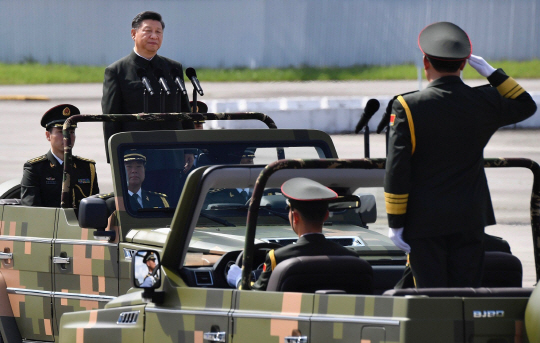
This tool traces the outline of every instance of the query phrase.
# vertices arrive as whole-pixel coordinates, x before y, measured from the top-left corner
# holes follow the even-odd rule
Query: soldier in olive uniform
[[[47,154],[31,159],[25,163],[21,185],[21,201],[24,206],[60,207],[63,177],[63,165],[64,153],[62,127],[66,119],[73,115],[80,114],[79,109],[73,105],[63,104],[49,109],[42,117],[41,124],[46,130],[46,137],[52,147]],[[71,177],[74,182],[72,189],[71,204],[75,209],[82,199],[91,195],[99,193],[99,189],[94,161],[73,155],[73,173]],[[75,142],[75,128],[70,131],[72,147]]]
[[[495,70],[483,58],[471,55],[472,49],[468,35],[456,25],[446,22],[440,22],[428,26],[420,33],[418,43],[424,55],[423,60],[426,77],[430,83],[424,90],[400,96],[393,102],[385,180],[385,197],[389,223],[389,236],[397,246],[410,253],[409,259],[417,287],[479,287],[482,275],[484,251],[483,247],[484,227],[496,224],[483,164],[483,150],[490,138],[500,127],[516,123],[530,117],[536,110],[536,104],[528,93],[513,79],[508,76],[500,69]],[[491,85],[474,88],[468,86],[459,78],[468,58],[470,65],[489,81]]]
[[[146,157],[142,154],[133,152],[125,155],[124,158],[126,172],[128,183],[129,203],[132,209],[136,210],[142,208],[165,208],[169,207],[167,199],[167,195],[160,193],[144,190],[141,187],[145,177],[145,173]]]
[[[327,240],[322,232],[324,222],[329,217],[328,206],[328,201],[337,198],[337,193],[330,189],[312,180],[304,178],[294,178],[285,182],[281,188],[282,194],[287,198],[289,205],[289,219],[292,229],[299,237],[296,243],[271,251],[267,254],[262,273],[258,279],[251,287],[255,290],[266,290],[272,272],[279,263],[288,259],[300,256],[317,256],[321,255],[338,256],[358,256],[355,252],[329,240]],[[237,287],[241,278],[241,270],[237,265],[233,265],[228,272],[227,281],[233,287]]]

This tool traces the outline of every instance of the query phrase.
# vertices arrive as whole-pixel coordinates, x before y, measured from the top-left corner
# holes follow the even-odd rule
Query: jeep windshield
[[[281,158],[325,158],[332,157],[332,152],[324,142],[303,144],[297,141],[280,142],[280,148],[271,142],[245,142],[225,143],[221,142],[197,144],[197,143],[166,145],[161,146],[157,145],[126,144],[119,147],[119,163],[121,170],[122,190],[126,211],[131,215],[137,217],[153,217],[172,216],[183,188],[188,177],[196,168],[215,165],[248,164],[264,165]],[[231,226],[225,221],[214,217],[243,217],[245,222],[246,203],[249,198],[249,189],[211,189],[208,193],[208,209],[203,210],[201,216],[202,225]],[[279,200],[281,208],[271,211],[264,211],[272,220],[283,223],[284,200]]]

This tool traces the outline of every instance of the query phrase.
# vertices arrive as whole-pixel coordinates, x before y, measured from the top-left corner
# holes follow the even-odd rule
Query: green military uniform
[[[314,233],[312,234],[306,234],[299,238],[295,244],[291,244],[279,249],[272,250],[267,254],[265,262],[263,266],[263,271],[257,281],[252,285],[252,289],[257,290],[266,290],[272,271],[275,269],[276,265],[285,260],[300,256],[318,256],[322,255],[333,256],[358,256],[355,252],[331,241],[327,240],[323,234]]]
[[[296,243],[271,251],[267,254],[262,273],[256,282],[252,285],[252,289],[257,290],[266,290],[272,271],[275,269],[276,265],[285,260],[300,256],[319,256],[323,255],[336,256],[359,256],[354,252],[336,243],[327,240],[322,233],[308,233],[300,236]],[[315,208],[319,211],[326,208],[329,200],[337,198],[337,194],[332,190],[312,180],[304,178],[294,178],[284,183],[281,188],[282,193],[288,200],[291,207],[298,209],[302,208],[302,214],[311,208]],[[322,220],[320,223],[322,229]]]
[[[53,207],[60,207],[62,188],[63,167],[53,155],[50,150],[47,154],[27,161],[24,165],[23,177],[21,183],[21,197],[22,205],[30,206]],[[76,156],[73,156],[73,174],[72,176],[75,181],[72,190],[73,207],[77,207],[83,198],[99,193],[99,189],[95,167],[95,161]]]
[[[496,224],[483,164],[483,150],[492,135],[498,128],[524,120],[535,112],[536,106],[530,95],[499,68],[488,77],[491,86],[472,88],[468,86],[457,76],[443,76],[431,82],[424,90],[397,97],[392,108],[385,183],[385,197],[390,228],[404,228],[403,235],[411,250],[410,256],[411,266],[419,287],[440,287],[479,286],[481,271],[466,268],[480,259],[479,267],[483,258],[482,241],[484,226]],[[462,250],[466,246],[472,247],[467,251],[463,251],[449,258],[448,251]],[[446,271],[446,257],[450,265],[449,276],[438,274]],[[470,49],[460,60],[469,57]],[[475,280],[468,284],[467,278]],[[444,267],[437,263],[445,263]]]
[[[141,190],[142,208],[168,208],[169,206],[167,199],[167,195],[160,193],[149,191]],[[132,208],[137,209],[141,208],[140,203],[130,194],[130,204]]]
[[[60,207],[62,190],[63,176],[63,165],[55,157],[51,150],[47,154],[28,160],[24,165],[23,176],[21,182],[21,201],[22,205],[30,206],[53,207]],[[95,161],[76,156],[73,156],[73,166],[71,178],[72,182],[72,189],[71,200],[67,203],[76,209],[83,198],[99,193],[99,189],[95,165]],[[61,128],[68,117],[81,113],[76,106],[66,104],[62,104],[49,109],[43,116],[41,120],[41,124],[44,128],[48,129],[55,127]]]

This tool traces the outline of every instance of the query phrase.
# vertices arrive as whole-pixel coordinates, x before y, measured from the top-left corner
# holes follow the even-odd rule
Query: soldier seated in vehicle
[[[145,178],[146,156],[140,153],[134,152],[130,152],[123,156],[126,172],[126,176],[128,180],[128,184],[129,204],[132,210],[137,210],[143,208],[168,208],[169,204],[167,200],[167,195],[160,193],[144,190],[141,188]]]
[[[289,220],[292,228],[299,238],[295,244],[290,244],[276,250],[272,250],[267,254],[262,273],[258,279],[251,287],[255,290],[266,290],[272,272],[279,263],[290,258],[301,256],[317,256],[321,255],[340,256],[358,256],[356,253],[338,244],[326,239],[322,231],[324,223],[329,216],[328,205],[329,201],[338,197],[337,193],[315,181],[305,178],[296,178],[286,181],[281,188],[282,194],[286,197],[289,205]],[[233,265],[228,272],[227,281],[231,287],[238,287],[241,279],[241,270],[237,265]]]
[[[253,189],[249,188],[218,188],[216,189],[211,189],[207,195],[205,202],[205,204],[233,203],[242,204],[246,204],[251,197]],[[246,164],[253,165],[255,156],[255,149],[245,149],[240,159],[239,164]]]
[[[24,164],[23,176],[21,182],[21,204],[27,206],[60,207],[62,190],[64,150],[62,128],[66,119],[73,115],[81,114],[79,109],[73,105],[63,104],[49,109],[42,117],[41,124],[46,130],[45,135],[51,147],[47,154],[31,159]],[[99,193],[99,189],[94,161],[73,155],[73,165],[71,179],[75,181],[72,187],[71,201],[67,205],[76,209],[83,198]],[[72,147],[75,143],[75,126],[70,130]]]

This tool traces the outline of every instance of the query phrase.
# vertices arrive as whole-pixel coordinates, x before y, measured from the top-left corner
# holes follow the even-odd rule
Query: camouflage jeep
[[[538,322],[540,317],[540,289],[521,288],[521,274],[502,267],[516,262],[512,254],[498,255],[500,263],[494,263],[495,275],[504,275],[502,279],[489,280],[489,286],[475,289],[392,289],[398,274],[403,271],[404,256],[384,237],[361,230],[364,211],[361,206],[363,191],[382,187],[385,160],[318,160],[279,160],[265,167],[258,165],[219,165],[199,167],[187,178],[170,227],[159,231],[167,234],[164,249],[143,249],[133,254],[131,279],[135,288],[107,304],[104,309],[69,313],[60,318],[60,342],[99,342],[104,340],[118,342],[243,342],[275,343],[291,342],[537,342],[540,338]],[[292,235],[287,235],[284,222],[279,224],[280,195],[275,192],[284,181],[297,176],[308,177],[338,191],[343,203],[337,204],[324,228],[326,234],[359,239],[342,241],[372,267],[364,270],[364,283],[355,291],[346,293],[337,288],[327,288],[327,281],[337,276],[332,269],[344,271],[339,264],[329,265],[321,259],[314,259],[322,268],[310,267],[308,275],[300,268],[287,286],[287,272],[282,269],[273,288],[263,292],[250,290],[253,273],[261,263],[268,248],[291,243]],[[531,201],[531,216],[534,242],[538,242],[540,226],[540,170],[537,163],[522,159],[486,160],[486,167],[524,167],[533,170],[534,183]],[[214,190],[254,188],[249,205],[208,201]],[[230,288],[226,282],[227,267],[234,263],[242,262],[242,290]],[[299,277],[310,277],[322,286],[308,292],[294,287],[300,282]],[[143,262],[149,254],[156,257],[158,272],[147,270]],[[152,284],[138,292],[146,272],[153,278]],[[535,244],[534,250],[537,272],[539,268],[539,249]],[[146,237],[149,233],[141,229],[132,237]],[[351,266],[349,275],[352,280],[358,272]]]
[[[248,177],[239,184],[244,188],[253,187],[253,179],[264,165],[283,158],[336,158],[337,154],[330,137],[323,132],[312,130],[259,130],[166,131],[121,133],[110,138],[109,145],[114,192],[89,197],[77,208],[46,208],[21,206],[19,179],[0,185],[0,240],[3,245],[0,254],[0,296],[1,302],[0,331],[5,342],[25,340],[40,341],[57,341],[60,319],[65,312],[102,310],[106,304],[131,288],[130,273],[132,257],[136,250],[151,249],[161,252],[171,229],[171,220],[180,201],[188,204],[199,201],[199,196],[192,198],[198,191],[198,182],[188,179],[202,176],[204,170],[226,165],[241,163],[247,153],[253,165],[245,165]],[[228,189],[236,188],[235,181],[241,176],[234,169],[219,171],[221,181],[205,191],[209,199],[204,210],[186,215],[191,216],[198,229],[191,243],[189,262],[192,278],[198,268],[212,266],[220,258],[230,252],[234,252],[227,258],[237,256],[244,243],[247,200],[231,197]],[[343,229],[330,230],[337,240],[372,251],[375,259],[396,259],[395,276],[402,272],[405,257],[388,239],[367,230],[366,224],[375,220],[376,211],[369,195],[359,194],[365,201],[364,207],[347,214],[335,214],[350,225]],[[130,206],[126,174],[124,160],[126,155],[134,152],[141,153],[146,157],[146,175],[143,188],[166,199],[167,205],[138,209]],[[289,240],[293,237],[282,214],[284,210],[280,196],[270,189],[265,195],[268,205],[261,216],[261,222],[268,226],[268,233],[261,236],[260,242],[274,239]],[[132,120],[148,120],[157,118],[151,115],[99,116],[78,115],[71,118],[64,128],[66,132],[73,121]],[[204,119],[260,119],[271,128],[276,128],[269,118],[260,114],[251,115],[217,114],[207,113]],[[192,154],[196,157],[195,166],[203,168],[183,174],[184,154]],[[66,170],[70,168],[70,143],[67,139]],[[225,287],[221,277],[211,287]],[[69,194],[68,184],[64,181],[64,194]],[[180,195],[184,187],[190,188],[180,200]],[[272,210],[272,203],[282,207]],[[176,115],[161,115],[156,117],[172,117]],[[209,281],[196,281],[203,285]]]

